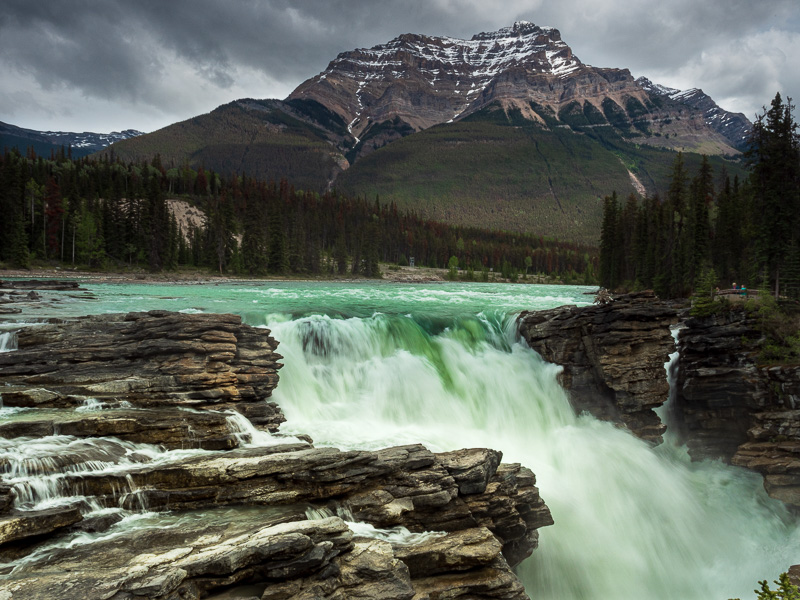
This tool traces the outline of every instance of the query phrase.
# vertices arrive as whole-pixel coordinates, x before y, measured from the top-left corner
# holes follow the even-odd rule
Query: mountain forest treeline
[[[553,274],[571,282],[595,282],[598,256],[592,247],[553,241],[537,236],[452,226],[422,219],[410,211],[399,211],[395,205],[330,192],[323,194],[295,190],[287,181],[268,182],[244,175],[226,177],[209,170],[162,165],[159,156],[148,162],[124,163],[112,157],[70,159],[63,150],[46,159],[29,149],[26,154],[6,150],[0,161],[0,261],[23,268],[35,261],[86,266],[99,269],[142,268],[157,271],[188,267],[207,268],[222,274],[250,275],[283,274],[355,274],[371,277],[379,276],[379,262],[407,265],[413,257],[417,266],[463,268],[470,277],[485,277],[490,268],[512,279],[522,272]],[[180,199],[204,212],[204,223],[192,225],[177,220],[168,199]]]
[[[682,155],[678,154],[673,164],[671,182],[665,199],[657,196],[640,201],[633,195],[622,203],[615,193],[605,198],[601,233],[599,274],[601,285],[610,288],[652,288],[662,297],[686,297],[699,288],[738,286],[768,289],[776,296],[800,298],[800,146],[791,100],[784,102],[778,93],[767,110],[755,120],[745,158],[751,172],[746,180],[730,179],[725,172],[720,173],[715,187],[713,170],[705,157],[696,173],[687,172]]]

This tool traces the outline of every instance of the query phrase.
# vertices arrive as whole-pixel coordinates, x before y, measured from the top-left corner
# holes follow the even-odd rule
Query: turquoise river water
[[[83,284],[96,299],[77,294],[40,311],[42,317],[157,309],[240,314],[248,324],[271,328],[285,362],[274,397],[287,415],[283,433],[309,433],[318,445],[368,449],[421,441],[436,452],[474,446],[501,449],[507,462],[520,462],[534,470],[542,496],[554,515],[555,525],[541,530],[540,548],[517,569],[532,599],[665,600],[752,598],[757,579],[772,579],[800,559],[800,521],[765,494],[759,475],[715,462],[691,463],[684,449],[669,441],[653,449],[624,431],[586,416],[575,416],[556,380],[557,368],[546,363],[516,338],[514,320],[519,311],[591,302],[582,287],[479,284],[261,283],[167,285]]]

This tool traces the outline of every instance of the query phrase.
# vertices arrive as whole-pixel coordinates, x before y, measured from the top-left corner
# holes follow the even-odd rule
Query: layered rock
[[[720,316],[686,320],[678,338],[679,362],[677,385],[676,410],[690,454],[695,460],[708,458],[730,460],[738,447],[747,440],[747,432],[751,425],[751,415],[765,406],[764,392],[753,349],[744,344],[743,340],[756,340],[759,336],[757,323],[742,311],[733,311]]]
[[[678,149],[687,145],[687,141],[696,143],[702,139],[706,144],[719,142],[709,135],[708,129],[721,136],[723,144],[719,147],[724,152],[727,146],[741,151],[746,148],[752,127],[752,124],[743,113],[732,113],[723,109],[709,96],[700,89],[678,90],[656,84],[644,77],[640,77],[635,82],[645,90],[663,112],[660,116],[657,110],[648,119],[651,127],[656,128],[663,134],[672,134],[672,142],[668,137],[650,138],[649,143]],[[681,109],[688,109],[685,121],[688,127],[679,128],[680,120],[673,120],[677,108],[680,117]],[[705,127],[693,126],[695,120],[700,120]],[[687,140],[687,134],[697,136],[698,140]]]
[[[341,53],[323,72],[302,84],[290,95],[289,99],[315,100],[341,116],[355,136],[362,136],[371,125],[399,119],[417,130],[465,116],[496,101],[523,109],[526,117],[543,122],[530,103],[548,107],[554,114],[563,106],[575,100],[591,102],[600,115],[604,99],[623,106],[628,97],[644,103],[648,96],[626,69],[601,69],[584,65],[561,38],[559,30],[522,21],[498,31],[477,34],[469,40],[412,34],[405,34],[383,45]]]
[[[274,431],[285,418],[274,403],[265,402],[277,383],[281,356],[276,352],[277,344],[268,331],[243,325],[239,316],[170,313],[163,310],[123,315],[97,315],[60,323],[24,328],[17,333],[17,351],[0,354],[0,381],[4,406],[51,408],[73,407],[97,401],[141,407],[180,407],[194,409],[235,410],[257,425]]]
[[[653,443],[660,443],[666,428],[653,410],[668,399],[669,389],[664,366],[675,346],[669,327],[677,321],[678,310],[671,304],[658,301],[652,292],[642,292],[618,297],[608,304],[583,307],[566,306],[544,311],[521,313],[518,319],[518,330],[527,343],[546,360],[564,367],[559,377],[577,413],[586,411],[598,418],[622,424],[638,436]]]
[[[323,72],[299,85],[286,100],[319,103],[344,120],[357,145],[352,155],[358,157],[398,138],[435,125],[461,119],[493,105],[549,127],[555,124],[581,131],[588,127],[612,126],[644,143],[684,150],[700,149],[712,154],[736,154],[745,147],[751,125],[744,115],[726,112],[699,89],[682,92],[657,85],[644,78],[634,80],[628,69],[594,67],[582,63],[562,39],[559,30],[521,21],[497,31],[480,33],[468,40],[408,33],[370,49],[357,49],[339,54]]]
[[[273,404],[266,420],[264,407],[277,381],[277,344],[266,330],[247,327],[232,315],[185,315],[157,311],[78,319],[26,328],[18,332],[18,349],[0,354],[0,381],[4,405],[22,407],[0,426],[0,541],[0,598],[11,600],[48,597],[189,599],[210,598],[383,598],[412,599],[456,597],[519,600],[527,597],[512,569],[538,546],[538,528],[553,522],[539,494],[533,473],[519,464],[503,464],[501,453],[483,448],[434,454],[419,444],[366,452],[314,447],[307,441],[269,436],[241,424],[247,414],[264,429],[276,429],[283,416]],[[119,520],[147,510],[132,527]],[[339,517],[309,518],[337,514],[366,525],[350,526]],[[103,533],[92,541],[86,532]]]
[[[755,317],[743,309],[735,309],[720,315],[687,320],[679,336],[679,367],[677,412],[691,456],[696,459],[710,458],[719,459],[759,472],[764,476],[764,484],[769,495],[793,506],[800,506],[800,367],[793,365],[764,366],[758,363],[758,352],[761,334]]]
[[[510,569],[535,548],[538,528],[553,522],[534,485],[533,474],[518,465],[500,465],[500,454],[482,449],[436,455],[417,445],[374,451],[342,451],[291,444],[280,446],[243,449],[191,458],[170,466],[146,467],[124,473],[64,474],[63,494],[83,496],[105,505],[171,511],[172,516],[151,529],[107,535],[110,540],[67,550],[44,552],[38,536],[71,526],[82,518],[74,506],[39,516],[36,511],[15,511],[0,520],[0,559],[27,555],[8,543],[30,539],[33,562],[12,571],[0,589],[12,592],[12,598],[34,598],[68,589],[87,598],[127,598],[126,593],[134,596],[200,598],[212,590],[236,584],[262,583],[263,598],[440,597],[445,593],[481,598],[526,598],[521,585]],[[307,504],[345,506],[354,519],[383,528],[401,525],[413,531],[451,532],[408,545],[372,542],[351,545],[352,532],[338,518],[307,522],[302,507]],[[178,515],[213,509],[192,541]],[[251,530],[216,533],[230,521],[246,521]],[[271,519],[299,521],[276,529],[263,524]],[[313,537],[321,527],[342,543]],[[77,567],[91,561],[91,571]],[[181,524],[172,530],[170,519]],[[486,474],[476,481],[475,472]]]

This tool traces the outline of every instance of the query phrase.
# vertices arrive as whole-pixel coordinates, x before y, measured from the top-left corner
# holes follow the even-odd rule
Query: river
[[[537,600],[648,600],[749,598],[759,579],[772,579],[800,558],[800,521],[763,492],[761,476],[716,462],[690,463],[685,449],[668,440],[654,449],[622,430],[587,416],[575,416],[556,380],[557,368],[544,362],[515,337],[514,319],[517,312],[592,301],[583,287],[484,284],[270,283],[180,285],[83,284],[96,299],[75,294],[39,312],[44,316],[159,309],[240,314],[247,324],[270,327],[285,360],[273,398],[288,416],[282,432],[311,434],[317,445],[370,449],[420,441],[436,452],[474,446],[501,449],[505,462],[519,462],[534,470],[542,496],[555,518],[555,525],[541,530],[540,548],[517,569],[530,596]]]

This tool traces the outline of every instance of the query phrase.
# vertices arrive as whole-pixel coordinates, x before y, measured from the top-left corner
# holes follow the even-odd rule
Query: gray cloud
[[[225,3],[219,0],[103,0],[66,0],[32,3],[28,0],[4,0],[0,6],[0,88],[0,119],[31,128],[91,129],[104,130],[131,127],[150,130],[194,115],[240,97],[283,97],[302,81],[321,71],[339,52],[382,43],[405,32],[464,37],[505,26],[520,18],[559,28],[564,39],[584,62],[598,66],[622,67],[674,87],[701,87],[725,107],[752,115],[779,90],[793,97],[800,88],[800,75],[790,62],[800,47],[800,21],[796,0],[708,0],[702,4],[692,0],[612,0],[547,2],[543,0],[480,1],[476,0],[245,0]]]

